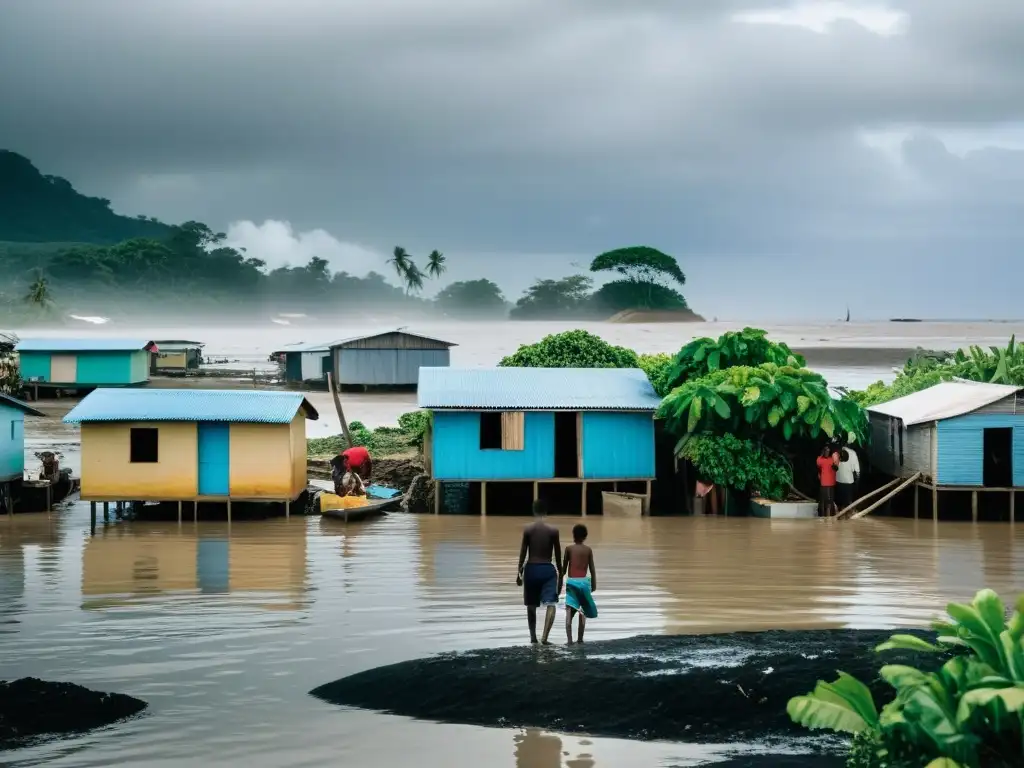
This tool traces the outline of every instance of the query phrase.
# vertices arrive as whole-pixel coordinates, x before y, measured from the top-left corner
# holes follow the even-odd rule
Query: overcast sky
[[[490,277],[513,298],[534,278],[566,275],[601,251],[630,244],[650,244],[676,256],[687,274],[689,303],[710,318],[835,318],[849,305],[856,320],[903,315],[974,318],[1024,316],[1024,3],[1019,0],[894,0],[888,4],[709,0],[0,0],[0,146],[28,155],[43,172],[66,176],[85,193],[109,197],[119,212],[207,222],[274,263],[320,255],[348,271],[384,270],[383,259],[396,243],[421,256],[436,247],[450,257],[449,279]]]

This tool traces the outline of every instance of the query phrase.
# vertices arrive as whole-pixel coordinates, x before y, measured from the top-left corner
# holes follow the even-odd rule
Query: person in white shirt
[[[843,448],[840,452],[840,460],[836,473],[836,499],[839,510],[843,510],[854,501],[856,485],[859,480],[860,472],[859,459],[855,451],[851,448]]]

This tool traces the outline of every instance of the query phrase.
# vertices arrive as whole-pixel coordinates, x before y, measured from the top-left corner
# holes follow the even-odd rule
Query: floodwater
[[[3,764],[70,766],[317,766],[332,764],[466,768],[484,765],[523,768],[593,768],[691,765],[714,748],[564,736],[536,731],[443,725],[333,707],[307,695],[317,685],[364,669],[445,651],[524,643],[526,630],[519,592],[513,584],[522,519],[399,515],[356,525],[303,517],[246,523],[113,523],[88,536],[88,505],[78,503],[59,513],[0,518],[0,679],[31,675],[132,694],[151,703],[147,716],[97,733],[0,755]],[[770,628],[897,627],[926,624],[950,600],[967,600],[984,585],[1010,598],[1024,581],[1024,528],[1007,524],[979,525],[891,519],[850,522],[705,518],[589,519],[600,577],[600,618],[587,624],[590,641],[651,633],[697,633]],[[574,520],[556,520],[565,532]]]

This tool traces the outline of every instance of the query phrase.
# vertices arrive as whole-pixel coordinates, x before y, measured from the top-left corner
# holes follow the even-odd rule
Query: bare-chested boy
[[[547,645],[553,624],[564,573],[558,558],[560,545],[558,529],[544,520],[545,508],[540,500],[534,502],[533,509],[536,520],[526,527],[523,533],[517,576],[517,585],[522,585],[530,633],[531,643],[537,643],[536,625],[537,621],[537,608],[542,605],[546,608],[545,621],[541,643]]]
[[[597,618],[597,606],[591,594],[596,590],[596,572],[592,548],[584,543],[588,534],[586,526],[578,524],[573,527],[574,543],[566,547],[564,555],[563,572],[567,573],[566,588],[566,632],[569,645],[573,644],[572,629],[572,619],[579,614],[577,642],[582,643],[587,618]]]

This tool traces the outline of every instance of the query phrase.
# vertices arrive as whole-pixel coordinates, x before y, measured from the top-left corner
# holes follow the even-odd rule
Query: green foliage
[[[399,428],[403,434],[407,436],[410,444],[416,447],[417,449],[422,450],[426,434],[431,424],[432,417],[430,411],[420,410],[401,414],[398,419]]]
[[[152,219],[116,215],[111,209],[109,200],[82,195],[66,180],[56,176],[44,175],[26,158],[14,152],[0,150],[0,241],[14,241],[30,243],[57,242],[108,244],[135,237],[158,238],[166,236],[168,227]]]
[[[501,316],[506,312],[507,306],[499,286],[490,280],[480,279],[452,283],[440,291],[435,299],[438,308],[450,315],[477,316]]]
[[[535,281],[515,304],[510,313],[511,319],[546,319],[582,316],[590,310],[589,299],[593,281],[585,275],[572,275],[558,280],[544,279]]]
[[[427,275],[433,278],[439,278],[443,273],[447,271],[446,258],[439,250],[433,250],[429,255],[426,269]]]
[[[639,366],[646,374],[655,391],[660,397],[664,397],[669,390],[667,374],[673,359],[669,355],[662,353],[656,354],[642,354],[638,355]]]
[[[688,305],[683,295],[671,288],[657,283],[649,282],[645,283],[626,280],[615,280],[600,286],[590,299],[594,314],[608,316],[623,310],[633,309],[678,310],[688,309]]]
[[[19,395],[22,381],[14,350],[18,340],[16,336],[0,332],[0,394]]]
[[[366,447],[374,457],[384,457],[406,454],[413,450],[422,450],[423,441],[430,418],[429,413],[424,411],[415,411],[399,415],[399,427],[380,427],[370,430],[360,421],[350,422],[349,427],[354,445]],[[333,456],[348,447],[342,434],[322,438],[315,438],[307,440],[307,455],[313,457]]]
[[[719,370],[735,366],[757,366],[765,363],[802,368],[806,365],[805,359],[791,350],[785,343],[769,341],[764,330],[747,327],[739,332],[727,332],[715,340],[707,337],[695,339],[683,347],[676,355],[668,375],[670,389],[678,386],[693,378],[698,378]]]
[[[980,590],[970,605],[952,603],[947,606],[950,621],[936,623],[937,637],[935,645],[909,635],[895,635],[875,650],[906,650],[951,655],[937,672],[924,672],[907,665],[884,665],[879,674],[896,692],[896,698],[878,712],[868,687],[843,672],[833,684],[820,681],[812,693],[792,698],[786,708],[793,721],[806,727],[856,734],[848,762],[849,768],[899,768],[925,765],[929,768],[1007,768],[1024,765],[1024,595],[1019,599],[1012,617],[1006,622],[1004,605],[994,591]]]
[[[502,359],[498,365],[504,367],[592,368],[638,368],[639,362],[636,353],[629,349],[609,344],[599,337],[584,330],[572,330],[544,337],[541,341],[530,345],[523,345],[513,354]]]
[[[693,464],[699,476],[721,487],[730,487],[769,499],[778,500],[785,499],[793,483],[792,469],[785,457],[764,445],[748,439],[741,439],[731,434],[697,434],[684,439],[678,454]]]
[[[594,272],[607,271],[614,271],[630,282],[637,283],[656,284],[663,280],[668,280],[684,286],[686,279],[676,259],[656,249],[645,246],[634,246],[609,251],[597,256],[591,263],[590,270]]]
[[[735,366],[692,379],[672,390],[662,403],[657,416],[666,419],[668,430],[681,435],[698,432],[729,433],[764,440],[768,436],[788,441],[796,437],[818,438],[823,434],[829,437],[839,434],[852,443],[864,443],[868,431],[864,411],[852,401],[834,399],[829,392],[825,380],[818,374],[803,368],[766,363],[755,367]]]
[[[950,381],[956,378],[980,382],[1010,384],[1024,386],[1024,345],[1017,345],[1013,335],[1005,348],[992,346],[987,351],[976,345],[964,350],[938,356],[920,354],[909,360],[892,384],[887,385],[880,381],[874,383],[865,390],[851,392],[850,397],[864,407],[875,405],[920,391],[941,382]]]

